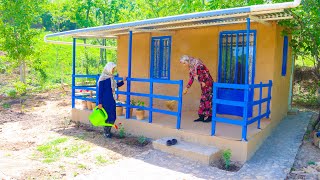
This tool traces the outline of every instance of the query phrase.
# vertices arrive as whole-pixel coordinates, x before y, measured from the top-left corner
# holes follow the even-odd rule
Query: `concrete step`
[[[213,146],[205,146],[188,142],[179,140],[180,139],[174,138],[177,139],[178,141],[179,142],[175,145],[169,146],[166,145],[167,140],[169,140],[174,139],[170,137],[165,137],[167,138],[164,138],[153,141],[153,148],[161,151],[179,156],[186,158],[203,163],[208,165],[212,162],[219,159],[221,154],[219,149]]]

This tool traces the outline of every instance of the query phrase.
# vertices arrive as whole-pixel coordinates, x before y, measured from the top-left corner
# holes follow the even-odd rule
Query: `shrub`
[[[224,163],[225,167],[225,169],[229,169],[231,161],[231,150],[229,149],[225,150],[224,150],[222,154],[222,159]]]
[[[14,85],[15,89],[18,94],[18,95],[22,96],[26,94],[27,92],[27,85],[25,83],[18,81],[20,82],[16,82]]]
[[[123,123],[119,123],[119,136],[120,138],[124,138],[125,136],[125,130],[123,125],[121,124]]]
[[[7,95],[11,98],[15,98],[17,95],[17,93],[15,89],[10,89],[9,91],[8,89]]]
[[[145,143],[147,139],[147,138],[143,136],[139,136],[138,139],[139,144],[144,145],[142,144],[146,144]]]

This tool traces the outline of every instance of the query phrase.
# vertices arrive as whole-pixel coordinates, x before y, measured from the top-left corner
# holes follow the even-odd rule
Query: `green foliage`
[[[222,152],[222,159],[224,163],[225,167],[225,169],[229,169],[231,161],[231,155],[232,157],[231,150],[229,149],[225,150]]]
[[[11,89],[7,91],[7,95],[11,98],[16,98],[17,94],[17,91],[15,89]]]
[[[122,123],[119,123],[119,136],[120,138],[124,138],[126,134],[124,126],[123,127]]]
[[[96,163],[100,165],[102,165],[107,163],[110,162],[101,155],[97,155],[99,156],[96,156]]]
[[[147,138],[143,136],[139,136],[138,139],[139,144],[141,144],[142,145],[146,143],[147,139]]]
[[[6,109],[8,109],[12,106],[11,105],[7,103],[4,103],[3,105],[2,103],[2,107]]]
[[[22,82],[16,82],[14,85],[16,91],[18,95],[22,96],[26,94],[27,92],[27,85]]]
[[[30,57],[34,52],[34,48],[33,46],[35,37],[39,34],[39,30],[32,28],[31,25],[37,23],[39,20],[38,16],[41,11],[41,7],[43,0],[18,0],[14,1],[0,1],[0,49],[6,52],[6,56],[14,63],[15,67],[22,65],[25,66]],[[23,72],[22,77],[23,82],[25,77]]]
[[[136,103],[137,106],[144,107],[145,103],[142,101],[138,100]],[[138,110],[143,110],[139,108],[138,108]]]
[[[290,10],[294,17],[294,18],[290,20],[282,21],[281,24],[285,26],[284,35],[288,35],[292,36],[292,40],[290,44],[296,56],[306,57],[312,57],[311,61],[314,67],[314,75],[316,75],[318,80],[320,79],[320,30],[319,26],[320,20],[320,0],[304,0],[298,8],[292,9]]]

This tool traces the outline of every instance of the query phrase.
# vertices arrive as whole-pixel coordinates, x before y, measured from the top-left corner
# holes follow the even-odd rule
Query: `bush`
[[[144,145],[147,140],[147,138],[143,136],[139,136],[138,139],[139,144],[143,145],[143,143]]]
[[[9,90],[8,90],[6,94],[8,95],[6,96],[9,96],[11,98],[16,98],[17,94],[16,90],[15,89],[11,89]]]
[[[27,92],[27,85],[25,83],[18,81],[20,82],[16,82],[14,85],[16,91],[18,95],[22,96],[26,94]]]

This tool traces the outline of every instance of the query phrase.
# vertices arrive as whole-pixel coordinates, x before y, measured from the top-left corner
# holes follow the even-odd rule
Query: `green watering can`
[[[108,115],[104,108],[98,109],[100,108],[96,107],[92,110],[94,111],[90,114],[89,119],[92,124],[92,125],[97,126],[108,126],[112,127],[115,125],[113,124],[109,124],[104,121],[108,119]]]

